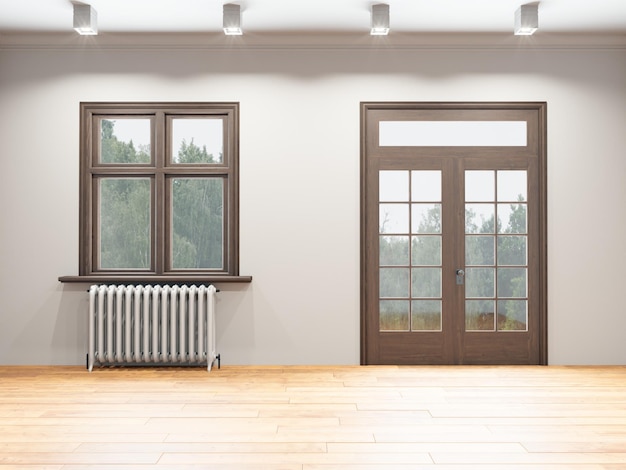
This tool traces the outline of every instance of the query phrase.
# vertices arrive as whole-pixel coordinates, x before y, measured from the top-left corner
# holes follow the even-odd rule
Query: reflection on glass
[[[527,229],[527,204],[498,204],[498,233],[526,233]]]
[[[494,300],[466,300],[465,305],[465,327],[466,331],[495,331]]]
[[[494,249],[494,244],[495,236],[466,236],[465,241],[465,253],[466,265],[474,265],[483,266],[487,265],[492,266],[495,264]]]
[[[397,300],[379,300],[379,331],[409,331],[409,308],[410,304],[409,301]]]
[[[223,269],[223,236],[224,232],[223,223],[223,210],[224,200],[223,178],[173,178],[171,183],[172,197],[172,268],[177,269]]]
[[[515,265],[519,266],[527,264],[527,236],[511,236],[503,235],[498,237],[497,247],[498,257],[498,265]]]
[[[526,268],[498,268],[497,273],[497,294],[499,298],[522,298],[527,296],[527,283]]]
[[[436,202],[441,201],[441,171],[437,170],[420,170],[411,172],[411,201],[416,202]]]
[[[145,164],[151,162],[151,123],[150,119],[142,118],[118,118],[114,119],[102,119],[100,122],[100,163],[133,164]]]
[[[441,331],[442,325],[442,304],[441,300],[415,300],[411,302],[411,331]]]
[[[470,234],[495,233],[495,223],[495,204],[465,204],[465,233]]]
[[[516,202],[527,200],[527,172],[524,170],[502,170],[497,172],[498,184],[498,201]]]
[[[409,232],[409,204],[379,204],[379,233],[384,234],[405,234]]]
[[[412,296],[417,297],[434,298],[441,297],[441,268],[413,268],[411,271]]]
[[[210,118],[196,118],[186,119],[179,118],[171,120],[172,132],[171,152],[173,163],[184,164],[195,164],[222,163],[223,159],[223,123],[222,119]]]
[[[465,172],[465,200],[473,202],[490,202],[495,201],[495,171],[473,170],[469,170]]]
[[[465,271],[465,290],[467,298],[487,298],[495,296],[495,268],[467,268]]]
[[[379,264],[382,266],[408,266],[409,262],[409,236],[381,236],[379,242]]]
[[[497,305],[498,318],[497,325],[498,330],[503,331],[527,331],[528,327],[527,308],[527,300],[498,300]]]
[[[407,202],[409,199],[409,171],[379,171],[379,202]]]
[[[412,228],[411,233],[436,234],[441,233],[441,204],[414,204],[411,205]]]
[[[441,265],[442,254],[441,247],[441,236],[414,236],[412,239],[412,259],[411,264],[414,266],[437,266]]]
[[[392,298],[394,297],[409,298],[409,269],[395,268],[380,268],[379,270],[380,282],[380,298]]]
[[[147,178],[102,178],[99,185],[99,241],[100,269],[148,269],[150,265],[151,241],[151,180]]]

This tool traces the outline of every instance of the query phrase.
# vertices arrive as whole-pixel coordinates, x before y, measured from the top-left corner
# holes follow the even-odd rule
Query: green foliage
[[[172,265],[173,269],[223,269],[223,218],[224,184],[223,179],[218,177],[181,177],[171,178],[172,209],[171,213]],[[102,177],[100,183],[100,266],[105,269],[149,269],[153,242],[150,238],[152,203],[151,179],[144,177]],[[121,142],[115,134],[114,120],[101,120],[101,162],[121,164],[130,163],[149,163],[151,158],[149,148],[135,148],[133,142]],[[206,152],[206,147],[200,148],[192,142],[183,141],[177,155],[177,163],[214,163],[214,156]]]

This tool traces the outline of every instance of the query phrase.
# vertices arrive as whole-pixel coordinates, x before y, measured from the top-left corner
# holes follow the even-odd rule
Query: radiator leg
[[[222,368],[221,367],[221,356],[222,355],[218,354],[217,353],[216,358],[218,362],[218,369]]]

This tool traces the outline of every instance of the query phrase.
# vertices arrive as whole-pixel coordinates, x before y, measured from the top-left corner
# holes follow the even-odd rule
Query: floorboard
[[[364,366],[224,367],[214,370],[182,368],[99,368],[90,373],[79,367],[39,367],[1,366],[0,371],[0,470],[161,469],[331,470],[473,470],[477,469],[606,470],[626,469],[626,367],[538,367],[474,366],[418,367]]]

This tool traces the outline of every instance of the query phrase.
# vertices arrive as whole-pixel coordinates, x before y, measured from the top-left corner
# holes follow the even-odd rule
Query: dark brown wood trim
[[[229,276],[225,275],[221,276],[206,276],[182,275],[178,276],[156,275],[151,276],[133,275],[124,276],[114,275],[93,275],[89,276],[62,276],[58,278],[59,282],[66,283],[123,283],[146,284],[156,284],[175,283],[179,284],[200,283],[216,283],[220,282],[229,283],[250,283],[252,280],[252,276]]]

